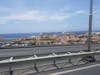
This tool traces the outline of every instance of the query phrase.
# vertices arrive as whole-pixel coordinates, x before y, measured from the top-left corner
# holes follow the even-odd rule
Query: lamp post
[[[93,10],[93,0],[90,0],[90,9],[89,20],[89,24],[88,37],[88,51],[91,51],[91,38],[92,34],[91,36],[92,30],[92,22]]]
[[[88,50],[90,53],[91,49],[91,38],[92,34],[91,36],[92,30],[92,22],[93,10],[93,0],[90,0],[90,7],[89,20],[89,24],[88,37]],[[95,62],[95,56],[93,55],[89,56],[87,56],[82,59],[84,59],[89,62]]]

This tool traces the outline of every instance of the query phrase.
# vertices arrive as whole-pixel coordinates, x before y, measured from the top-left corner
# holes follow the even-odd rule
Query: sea
[[[29,37],[35,35],[39,35],[39,33],[12,33],[8,34],[0,34],[0,38],[3,39],[3,42],[7,42],[13,40],[21,38]]]
[[[8,34],[0,34],[0,38],[7,39],[5,40],[10,40],[15,39],[28,37],[33,36],[37,36],[41,34],[42,33],[12,33]],[[80,34],[84,34],[88,32],[86,31],[75,31],[73,32],[65,32],[68,33]],[[63,33],[61,32],[52,32],[47,34],[55,34],[59,35]]]

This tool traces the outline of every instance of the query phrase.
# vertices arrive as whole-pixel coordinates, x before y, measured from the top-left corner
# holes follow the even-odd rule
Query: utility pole
[[[88,51],[91,51],[91,38],[92,34],[91,36],[92,30],[92,22],[93,10],[93,0],[90,0],[90,7],[89,20],[89,24],[88,37]]]
[[[88,37],[88,50],[90,53],[91,49],[91,44],[92,38],[91,40],[92,32],[92,22],[93,10],[93,0],[90,0],[90,7],[89,20],[89,24]],[[89,56],[87,56],[82,59],[84,59],[89,62],[95,62],[95,56],[93,55]]]

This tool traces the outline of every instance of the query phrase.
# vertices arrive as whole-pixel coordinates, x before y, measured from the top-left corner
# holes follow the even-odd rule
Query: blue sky
[[[88,24],[89,6],[89,0],[0,0],[0,33],[18,33],[41,32],[57,32],[74,31],[83,31],[88,29]],[[100,0],[94,0],[94,7],[93,26],[93,30],[100,30],[100,14],[99,16],[100,10],[100,4],[99,6]]]

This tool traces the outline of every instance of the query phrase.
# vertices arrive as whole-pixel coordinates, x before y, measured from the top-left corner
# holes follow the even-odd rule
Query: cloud
[[[53,20],[62,20],[66,19],[70,17],[70,14],[59,13],[53,14],[54,13],[50,14],[51,13],[47,14],[41,13],[43,11],[32,10],[31,11],[27,11],[23,13],[13,14],[10,15],[5,17],[0,17],[0,20],[7,20],[5,21],[9,20],[7,21],[13,20],[17,20],[21,21],[30,20],[42,21]]]
[[[12,13],[14,14],[10,13],[10,15],[9,15],[5,17],[0,17],[0,21],[1,19],[0,24],[2,24],[9,23],[7,22],[14,20],[12,21],[17,21],[15,20],[20,21],[61,21],[67,19],[69,19],[77,15],[81,14],[85,14],[85,11],[81,10],[76,11],[72,12],[66,11],[67,12],[63,11],[59,11],[55,13],[55,12],[50,13],[50,12],[45,11],[33,10],[26,10],[28,11],[23,11],[22,13],[22,11],[19,13],[20,12],[16,13]]]
[[[45,18],[45,16],[41,15],[40,15],[38,11],[30,11],[26,12],[18,14],[11,15],[7,17],[5,17],[5,19],[12,20],[40,20]]]
[[[86,14],[87,12],[83,10],[79,10],[74,13],[78,14]]]
[[[49,16],[49,18],[47,19],[54,20],[62,20],[67,19],[71,16],[67,15],[52,15],[54,16]]]

